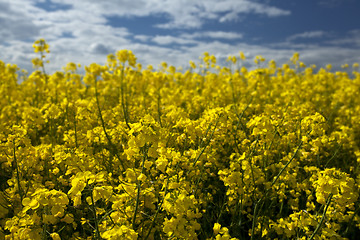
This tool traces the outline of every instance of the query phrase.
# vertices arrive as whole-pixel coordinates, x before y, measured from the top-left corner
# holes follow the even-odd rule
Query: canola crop
[[[360,76],[358,64],[354,64],[352,74],[345,71],[331,72],[330,68],[315,70],[301,62],[297,53],[285,65],[277,66],[275,61],[266,62],[260,55],[254,58],[258,68],[251,70],[241,66],[247,58],[242,54],[228,58],[230,67],[217,66],[214,55],[205,53],[198,64],[191,62],[188,71],[180,71],[164,62],[156,72],[151,66],[143,69],[131,51],[123,50],[109,56],[106,65],[92,64],[85,68],[85,74],[79,74],[78,65],[70,62],[63,70],[50,74],[46,74],[46,55],[49,51],[49,45],[42,39],[35,42],[34,49],[41,56],[32,61],[37,70],[29,75],[19,75],[18,66],[0,62],[0,239],[213,239],[220,240],[253,239],[355,239],[360,232],[359,200],[360,170]]]

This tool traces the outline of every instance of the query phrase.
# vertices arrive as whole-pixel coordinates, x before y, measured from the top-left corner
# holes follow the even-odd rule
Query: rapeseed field
[[[228,67],[217,66],[217,58],[205,52],[199,63],[190,62],[188,71],[181,71],[164,63],[156,71],[150,66],[143,68],[130,50],[122,50],[110,55],[105,65],[93,64],[86,66],[84,74],[80,74],[79,66],[73,62],[51,74],[46,73],[46,55],[50,49],[44,39],[34,42],[34,49],[40,56],[32,60],[35,71],[29,75],[20,75],[17,66],[0,62],[0,239],[190,239],[214,239],[218,240],[257,239],[356,239],[360,232],[359,197],[360,175],[360,76],[358,63],[349,67],[353,72],[345,71],[331,72],[331,66],[318,70],[301,62],[296,52],[282,67],[259,56],[255,57],[256,69],[246,69],[243,64],[248,61],[243,53],[228,58]]]

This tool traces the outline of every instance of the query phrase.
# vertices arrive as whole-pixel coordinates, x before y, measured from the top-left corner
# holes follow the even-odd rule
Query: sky
[[[189,66],[189,59],[198,64],[201,55],[205,52],[215,55],[220,63],[226,64],[225,59],[230,55],[239,56],[239,51],[244,52],[249,65],[257,55],[263,56],[267,61],[273,59],[279,64],[287,63],[295,51],[299,52],[301,61],[308,65],[316,64],[319,68],[331,63],[336,70],[346,63],[360,62],[360,0],[354,0],[196,0],[46,0],[0,0],[0,59],[6,63],[16,64],[29,72],[33,71],[31,59],[39,56],[33,52],[32,44],[36,39],[44,38],[50,46],[50,52],[46,59],[50,61],[46,66],[48,72],[60,71],[69,62],[81,64],[82,68],[93,63],[106,64],[107,55],[122,49],[131,50],[144,67],[150,64],[156,68],[163,61],[175,66],[185,68]]]

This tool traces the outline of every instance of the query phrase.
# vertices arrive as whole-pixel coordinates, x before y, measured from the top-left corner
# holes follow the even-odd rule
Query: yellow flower
[[[31,198],[33,199],[28,198],[24,198],[22,202],[23,206],[26,208],[23,210],[28,209],[35,209],[39,208],[40,205],[36,198]]]
[[[168,160],[166,158],[162,157],[159,158],[155,161],[156,165],[156,166],[161,172],[165,173],[165,170],[168,164]]]
[[[77,70],[77,65],[75,63],[71,62],[69,63],[68,63],[64,69],[66,72],[76,72]]]
[[[265,58],[261,57],[263,56],[258,55],[256,57],[255,55],[254,63],[257,64],[258,64],[265,61]]]
[[[129,167],[126,171],[126,177],[128,182],[136,182],[137,178],[136,174],[134,170],[130,168]]]
[[[49,46],[44,39],[38,39],[40,40],[36,40],[33,45],[34,51],[36,53],[41,52],[45,52],[49,53],[50,52],[49,50]]]
[[[299,56],[300,56],[298,52],[297,52],[295,53],[294,53],[291,59],[290,59],[293,64],[296,64],[298,62],[299,58]]]
[[[195,63],[192,61],[189,62],[189,63],[191,67],[191,68],[195,69],[196,67]]]
[[[245,54],[241,51],[239,53],[240,55],[240,59],[245,60],[246,60],[246,58]]]
[[[214,234],[216,235],[220,232],[221,226],[221,224],[217,223],[215,223],[213,227]]]
[[[83,225],[89,222],[87,219],[83,218],[82,217],[80,221],[82,225]]]
[[[74,221],[74,217],[73,214],[66,214],[65,217],[64,217],[60,220],[69,224],[73,222]]]
[[[116,52],[116,56],[120,63],[124,64],[128,61],[130,66],[131,66],[135,67],[136,63],[136,58],[132,51],[128,50],[118,50],[120,51]]]
[[[74,178],[72,181],[72,188],[69,190],[68,195],[73,196],[77,195],[77,194],[82,192],[86,185],[86,183],[82,180],[84,179],[78,178]]]
[[[34,58],[33,60],[32,58],[32,63],[34,68],[39,68],[45,66],[43,64],[43,60],[42,60],[38,58]]]
[[[98,187],[94,187],[93,193],[93,197],[95,202],[99,200],[99,199],[103,199],[104,201],[108,201],[110,199],[112,192],[112,187],[110,186],[104,186]]]
[[[52,215],[56,217],[63,217],[64,215],[64,209],[63,207],[59,205],[56,205],[52,207],[51,210]]]
[[[138,181],[142,181],[142,182],[146,180],[146,178],[147,178],[145,174],[141,173],[138,177],[137,179]]]
[[[53,240],[61,240],[61,239],[58,233],[51,233],[50,235]]]

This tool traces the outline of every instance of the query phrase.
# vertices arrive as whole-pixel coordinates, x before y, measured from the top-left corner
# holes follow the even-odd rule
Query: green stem
[[[95,235],[96,239],[101,239],[99,227],[99,223],[98,216],[97,216],[95,204],[93,196],[93,189],[91,189],[91,194],[90,194],[92,205],[92,211],[94,215],[95,225]]]
[[[45,223],[43,223],[42,230],[42,237],[41,235],[42,240],[46,240],[47,238],[47,231],[48,233],[47,228],[47,224]],[[45,210],[44,212],[44,215],[47,214]]]
[[[194,161],[193,163],[193,167],[195,166],[197,162],[200,158],[210,143],[210,142],[212,139],[214,133],[217,127],[217,125],[219,121],[221,115],[219,115],[217,120],[216,121],[215,125],[212,132],[211,133],[209,138],[205,145]]]
[[[258,208],[258,204],[261,202],[262,198],[260,199],[259,199],[255,205],[254,210],[254,214],[252,223],[251,236],[251,240],[253,240],[253,239],[255,232],[255,228],[256,222],[258,211],[257,212]]]
[[[161,112],[161,107],[160,109],[161,105],[161,100],[160,89],[158,90],[157,103],[158,119],[160,126],[161,128],[162,126],[161,117],[162,113]]]
[[[241,119],[242,119],[245,112],[249,107],[253,99],[253,97],[251,97],[247,105],[243,110],[240,115],[237,112],[236,114],[238,118],[238,119],[235,129],[235,140],[237,144],[238,141],[237,136],[237,132],[239,128],[240,125],[242,125],[241,123]],[[246,132],[244,128],[244,133],[245,133],[247,138],[249,138],[248,135],[247,130]]]
[[[45,57],[44,53],[42,52],[40,52],[40,53],[42,64],[41,63],[42,72],[43,73],[45,80],[46,85],[48,80],[47,74],[45,70],[45,68],[43,60]]]
[[[258,136],[255,142],[254,146],[251,152],[250,158],[249,159],[249,163],[251,171],[252,180],[254,188],[253,194],[253,198],[255,194],[255,186],[256,186],[254,173],[252,161],[253,157],[253,155],[255,155],[256,148],[259,141],[259,137]]]
[[[128,113],[126,105],[125,97],[124,82],[124,70],[125,66],[123,66],[121,72],[120,83],[120,87],[121,93],[120,91],[121,97],[121,103],[124,116],[125,121],[128,128],[131,129],[130,125],[129,124]]]
[[[309,239],[310,240],[312,240],[317,233],[320,229],[325,219],[325,216],[328,208],[331,202],[331,200],[333,196],[333,194],[331,193],[328,198],[326,204],[326,206],[325,206],[323,214],[321,219],[315,230]]]
[[[275,184],[278,179],[283,172],[293,160],[296,156],[301,147],[303,142],[301,141],[292,157],[285,165],[278,174],[271,184],[271,187]]]
[[[160,211],[165,199],[166,195],[168,191],[168,185],[169,181],[167,181],[166,184],[165,188],[164,197],[160,203],[155,214],[150,226],[150,227],[146,236],[144,240],[147,240],[151,233],[151,231],[153,228],[155,224],[155,219],[156,221],[157,216]]]
[[[126,169],[123,162],[120,157],[115,146],[112,142],[111,139],[106,130],[105,123],[102,114],[99,101],[98,93],[97,89],[97,85],[96,76],[94,76],[95,80],[95,95],[99,116],[104,133],[106,137],[111,150],[112,150],[113,154],[115,154],[115,155],[119,161],[124,172]],[[109,164],[112,165],[112,163]]]
[[[138,211],[140,200],[141,184],[141,180],[138,180],[137,183],[137,193],[136,200],[135,209],[132,222],[133,230],[136,230],[136,225],[135,227],[136,221],[136,216]],[[145,144],[144,149],[142,165],[141,174],[144,172],[145,166],[144,164],[146,159],[147,159],[147,144]]]
[[[74,117],[73,115],[74,119],[74,128],[75,134],[74,132],[75,136],[75,144],[76,148],[78,148],[78,144],[77,133],[77,128],[76,115],[75,108],[74,110]]]
[[[14,161],[16,170],[16,174],[18,186],[18,190],[21,202],[22,202],[23,198],[23,192],[21,188],[20,177],[19,169],[17,161],[16,154],[15,144],[14,142],[13,153]]]
[[[260,212],[261,208],[258,210],[258,204],[263,201],[264,198],[266,197],[270,190],[272,186],[276,183],[280,176],[293,160],[296,156],[301,147],[303,142],[301,141],[299,144],[292,157],[285,165],[280,171],[275,178],[271,184],[271,186],[265,193],[256,203],[255,205],[253,218],[251,234],[251,240],[255,239],[254,238],[255,227],[258,213]]]

